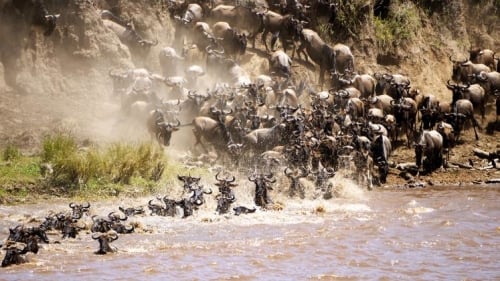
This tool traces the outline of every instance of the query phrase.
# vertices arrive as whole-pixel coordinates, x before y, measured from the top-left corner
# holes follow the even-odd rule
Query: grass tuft
[[[17,147],[16,147],[13,145],[9,144],[3,151],[2,156],[3,161],[10,161],[18,159],[21,157],[21,154]]]

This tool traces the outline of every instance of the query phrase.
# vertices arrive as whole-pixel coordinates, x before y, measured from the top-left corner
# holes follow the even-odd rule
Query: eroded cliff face
[[[110,111],[102,105],[104,97],[110,96],[112,85],[107,73],[113,68],[145,67],[160,74],[158,55],[160,48],[172,45],[174,28],[164,1],[134,0],[44,0],[47,10],[54,14],[60,14],[55,31],[49,36],[43,36],[43,30],[30,24],[30,17],[11,5],[13,0],[0,0],[0,115],[5,122],[0,125],[0,140],[4,142],[27,130],[38,131],[49,128],[49,124],[67,117],[75,118],[75,112],[97,118],[103,116],[95,113]],[[388,72],[405,74],[411,77],[413,87],[419,88],[426,93],[433,93],[442,99],[448,99],[449,93],[444,84],[451,74],[450,54],[457,59],[466,58],[469,47],[476,46],[500,51],[500,5],[497,0],[437,0],[394,1],[391,7],[396,26],[373,17],[373,1],[365,0],[348,1],[338,0],[346,5],[357,5],[345,10],[350,13],[356,13],[356,18],[344,17],[344,23],[354,27],[339,26],[327,40],[332,44],[340,42],[351,46],[356,58],[355,66],[360,73]],[[105,27],[100,17],[101,9],[109,9],[122,18],[133,22],[138,33],[145,38],[159,40],[144,57],[131,52],[112,31]],[[261,52],[250,51],[242,60],[244,66],[253,76],[265,69],[267,61]],[[317,80],[315,72],[298,63],[294,70],[314,84]],[[403,30],[396,25],[414,28],[402,39],[389,34]],[[33,0],[18,0],[28,2]]]
[[[30,24],[28,15],[12,6],[8,1],[3,1],[2,10],[0,37],[5,39],[0,47],[1,61],[4,67],[5,83],[15,91],[23,94],[46,95],[81,93],[99,91],[101,86],[109,84],[105,73],[112,67],[128,68],[135,66],[130,52],[126,46],[121,43],[117,36],[104,26],[100,16],[100,6],[92,1],[70,0],[64,1],[45,1],[45,6],[50,13],[60,14],[55,32],[49,36],[43,36],[43,30]],[[144,37],[157,35],[162,42],[167,41],[172,30],[169,23],[162,22],[165,18],[150,1],[107,1],[123,6],[124,14],[128,15],[136,24],[137,29],[143,31]],[[135,65],[141,64],[147,65],[155,60],[147,57],[140,61],[135,61]],[[153,54],[158,52],[153,48],[150,53]]]

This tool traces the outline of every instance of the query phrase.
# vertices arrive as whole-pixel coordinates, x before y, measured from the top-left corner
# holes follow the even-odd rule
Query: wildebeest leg
[[[208,153],[208,150],[205,145],[201,140],[202,136],[201,132],[195,129],[193,129],[193,131],[196,141],[193,146],[193,147],[197,147],[197,145],[201,145],[204,150],[205,153]]]
[[[269,30],[265,29],[261,36],[261,40],[264,45],[266,49],[266,51],[270,51],[269,50],[267,43],[267,35],[269,32]]]
[[[320,66],[319,79],[319,84],[321,91],[323,88],[324,79],[325,65],[324,67],[322,63]]]
[[[274,47],[279,36],[280,32],[279,31],[277,32],[272,35],[271,44],[271,51],[275,52],[275,48]],[[285,43],[284,45],[282,41],[283,48],[285,45]],[[283,50],[286,52],[286,49]]]
[[[475,136],[475,139],[478,140],[479,140],[478,133],[477,135],[476,127],[479,127],[479,125],[477,121],[474,117],[474,116],[471,115],[470,117],[472,120],[473,128]]]
[[[302,41],[297,49],[297,55],[300,61],[301,57],[300,54],[303,53],[305,58],[305,61],[308,62],[308,56],[304,51],[304,50],[306,46],[304,42],[303,43]],[[292,54],[292,59],[294,58],[294,54]]]

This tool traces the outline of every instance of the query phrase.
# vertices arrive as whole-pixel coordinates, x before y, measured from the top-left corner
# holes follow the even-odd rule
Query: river
[[[118,252],[105,255],[94,255],[99,243],[92,239],[89,231],[82,231],[76,239],[61,239],[60,233],[50,232],[49,239],[60,243],[42,244],[38,254],[27,253],[27,263],[0,269],[0,280],[53,280],[71,278],[71,280],[500,280],[500,222],[499,185],[486,185],[435,187],[364,191],[351,184],[345,184],[340,198],[307,200],[291,199],[274,194],[274,200],[283,203],[283,210],[259,210],[255,213],[239,216],[214,214],[215,204],[213,199],[208,199],[207,204],[187,219],[145,215],[128,218],[139,226],[137,233],[122,235],[112,244]],[[0,206],[0,236],[4,242],[8,234],[8,228],[23,223],[34,225],[50,211],[69,210],[67,203],[58,201],[18,206]],[[117,210],[118,205],[146,204],[150,198],[124,198],[92,203],[92,213],[99,214]],[[234,205],[251,205],[251,185],[240,190],[239,199]],[[84,221],[91,222],[90,217],[84,217]]]

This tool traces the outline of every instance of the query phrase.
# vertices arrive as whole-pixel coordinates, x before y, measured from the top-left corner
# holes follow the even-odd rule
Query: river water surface
[[[187,219],[152,216],[132,217],[128,220],[139,225],[138,233],[122,235],[113,244],[118,252],[102,256],[94,254],[98,245],[89,232],[82,231],[76,239],[61,240],[60,233],[52,232],[48,239],[61,243],[42,244],[39,254],[27,254],[28,263],[0,269],[0,280],[53,280],[70,278],[74,280],[500,280],[500,185],[463,187],[429,187],[421,189],[389,190],[365,192],[351,185],[349,194],[329,200],[301,200],[278,198],[284,206],[283,210],[258,210],[253,214],[235,216],[231,214],[223,216],[214,214],[215,204],[209,199],[206,206]],[[0,206],[0,233],[3,242],[8,235],[8,228],[35,219],[42,219],[50,211],[69,210],[65,201],[11,207]],[[106,214],[117,209],[118,205],[146,205],[150,197],[92,203],[92,214]],[[251,205],[251,193],[241,196],[236,205]],[[83,217],[88,225],[91,221],[90,217]]]

